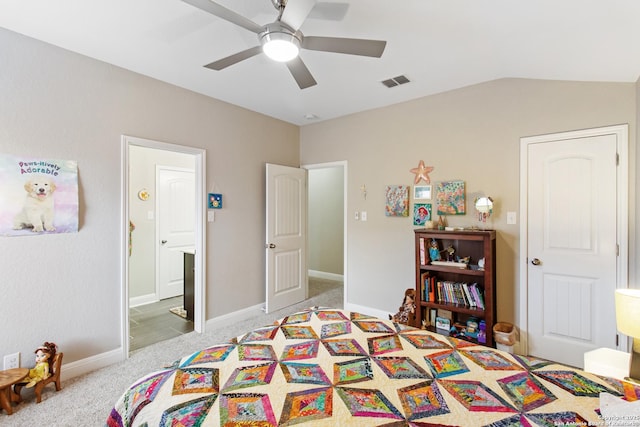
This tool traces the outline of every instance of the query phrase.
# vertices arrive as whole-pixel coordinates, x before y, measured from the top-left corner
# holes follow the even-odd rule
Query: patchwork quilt
[[[526,426],[605,425],[599,413],[599,393],[604,392],[632,401],[640,398],[640,389],[626,382],[598,376],[542,359],[519,356],[354,312],[317,307],[290,315],[273,324],[251,331],[227,343],[215,345],[184,357],[169,367],[147,375],[136,382],[121,395],[108,417],[106,426],[390,426]]]

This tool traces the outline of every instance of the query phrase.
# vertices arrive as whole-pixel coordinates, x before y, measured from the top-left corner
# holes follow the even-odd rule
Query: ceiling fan
[[[211,0],[182,0],[182,1],[257,34],[260,45],[245,50],[205,65],[208,69],[221,70],[263,52],[272,59],[280,62],[284,62],[300,88],[304,89],[316,85],[317,83],[304,63],[298,55],[300,48],[304,49],[337,53],[375,57],[380,57],[384,51],[386,45],[386,41],[363,39],[314,36],[304,36],[299,29],[315,5],[317,0],[270,0],[279,13],[275,22],[264,25],[260,25],[241,15]]]

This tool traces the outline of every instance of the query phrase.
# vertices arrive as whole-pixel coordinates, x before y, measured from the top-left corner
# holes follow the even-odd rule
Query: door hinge
[[[620,154],[616,153],[616,166],[619,166],[619,155]]]
[[[616,334],[615,343],[616,348],[618,348],[619,344],[619,336],[620,335]]]
[[[619,256],[620,249],[619,244],[616,244],[616,256]]]

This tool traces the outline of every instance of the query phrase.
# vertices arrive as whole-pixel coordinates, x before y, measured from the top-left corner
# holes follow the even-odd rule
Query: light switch
[[[207,211],[207,221],[210,222],[214,222],[215,218],[215,211],[211,210]]]
[[[361,214],[361,220],[363,221],[367,221],[367,213],[366,211],[362,211]]]
[[[153,210],[149,210],[147,213],[147,219],[150,220],[154,220],[154,212]]]
[[[510,225],[515,225],[517,222],[517,216],[516,212],[507,212],[507,224]]]
[[[358,211],[356,211],[354,217],[355,220],[358,221],[359,221],[360,217],[360,215]]]

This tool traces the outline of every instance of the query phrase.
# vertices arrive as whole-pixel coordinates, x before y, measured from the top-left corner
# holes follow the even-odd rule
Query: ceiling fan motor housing
[[[303,34],[299,31],[295,31],[280,21],[273,22],[264,26],[264,31],[257,35],[265,54],[272,59],[282,62],[286,62],[296,57],[302,44]]]

